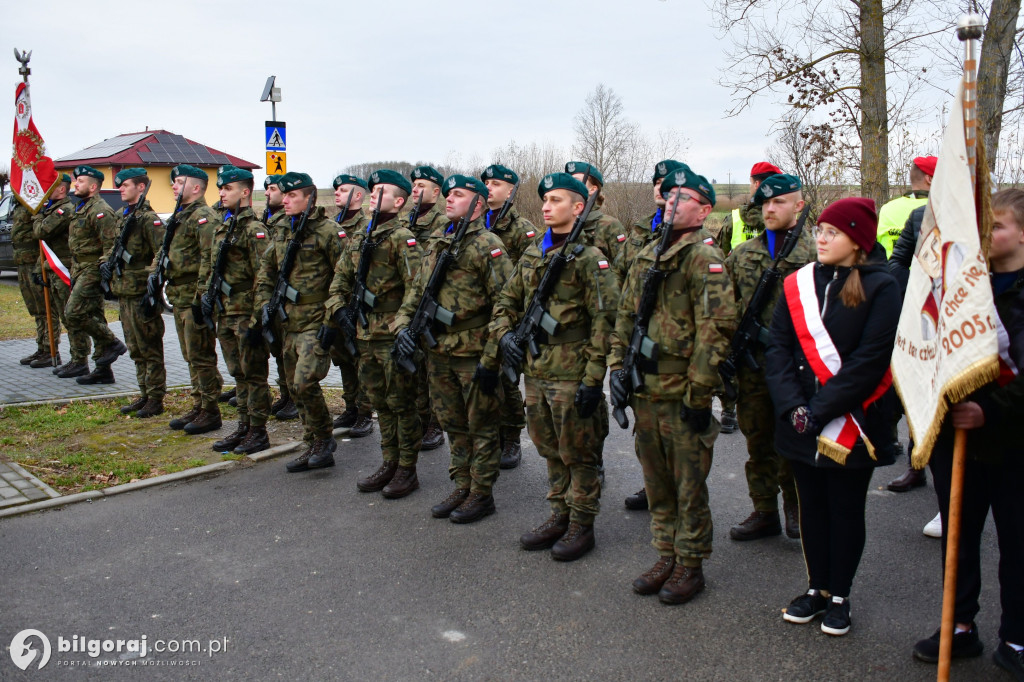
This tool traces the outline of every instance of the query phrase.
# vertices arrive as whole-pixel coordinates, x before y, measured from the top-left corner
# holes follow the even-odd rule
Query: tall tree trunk
[[[886,90],[884,12],[881,0],[860,0],[859,4],[860,12],[861,123],[861,143],[862,149],[861,170],[862,196],[873,198],[879,207],[889,199],[888,172],[888,120]]]
[[[984,33],[978,79],[978,114],[984,131],[987,162],[990,172],[994,170],[998,148],[1009,66],[1012,55],[1017,21],[1021,8],[1021,0],[992,0],[988,23]]]

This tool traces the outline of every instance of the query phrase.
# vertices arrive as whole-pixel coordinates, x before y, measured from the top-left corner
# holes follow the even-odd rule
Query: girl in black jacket
[[[788,277],[772,319],[771,338],[766,355],[766,376],[779,424],[775,436],[775,449],[791,462],[797,487],[802,545],[808,572],[809,591],[793,600],[783,616],[789,622],[806,623],[825,612],[821,630],[830,635],[844,635],[850,628],[849,594],[865,541],[864,513],[867,490],[874,468],[894,462],[896,450],[891,427],[896,401],[889,368],[901,307],[900,287],[887,270],[884,248],[876,242],[877,217],[872,199],[851,198],[837,201],[824,210],[814,231],[819,260]]]

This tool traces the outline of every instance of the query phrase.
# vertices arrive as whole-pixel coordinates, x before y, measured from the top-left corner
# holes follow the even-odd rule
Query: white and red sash
[[[998,314],[998,310],[993,309],[998,345],[999,367],[999,375],[996,380],[1000,387],[1007,386],[1018,374],[1019,370],[1009,353],[1010,343],[1010,338]]]
[[[819,310],[814,279],[814,263],[809,263],[784,280],[784,293],[799,344],[819,382],[823,387],[842,367],[841,357],[825,326]],[[829,422],[818,437],[818,452],[843,465],[859,438],[863,440],[871,457],[875,459],[874,448],[857,419],[848,413]],[[864,409],[882,396],[892,384],[891,370],[887,370],[880,383],[863,404]]]
[[[54,273],[67,285],[71,286],[71,279],[69,270],[61,261],[57,255],[43,239],[39,241],[47,262]]]

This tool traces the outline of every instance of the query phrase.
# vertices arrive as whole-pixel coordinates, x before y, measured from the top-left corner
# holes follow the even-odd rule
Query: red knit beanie
[[[838,200],[827,207],[821,214],[818,223],[829,223],[848,235],[866,253],[870,253],[877,240],[877,216],[874,199],[857,197]]]

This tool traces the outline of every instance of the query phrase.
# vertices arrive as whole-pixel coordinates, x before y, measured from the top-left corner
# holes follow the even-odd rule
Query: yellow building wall
[[[170,172],[173,168],[164,166],[152,167],[141,166],[146,169],[152,184],[147,194],[147,199],[155,212],[160,213],[169,213],[174,210],[175,198],[171,188]],[[212,206],[219,200],[219,192],[216,186],[216,179],[217,167],[202,168],[208,175],[208,184],[205,196],[207,203]],[[116,174],[113,166],[94,166],[106,176],[101,187],[105,189],[116,189],[113,181]],[[118,172],[124,168],[117,166]]]

